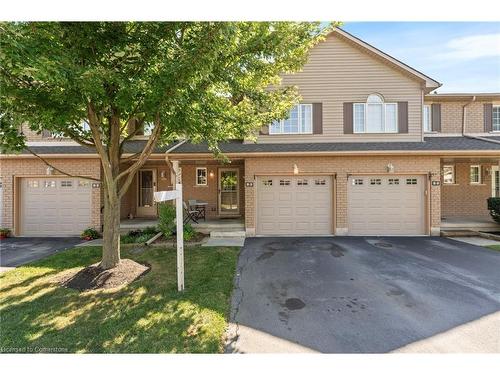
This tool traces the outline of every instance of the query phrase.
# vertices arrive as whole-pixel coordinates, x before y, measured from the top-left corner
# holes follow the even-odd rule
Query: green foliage
[[[18,126],[26,121],[32,130],[40,132],[44,129],[93,145],[97,141],[89,130],[80,127],[83,120],[100,128],[103,144],[108,145],[120,138],[113,138],[111,130],[119,124],[122,137],[127,137],[127,126],[121,126],[133,117],[141,124],[150,122],[161,128],[158,137],[162,144],[184,135],[194,141],[206,141],[216,153],[218,141],[255,135],[256,129],[284,116],[292,105],[299,100],[295,87],[280,87],[280,74],[298,71],[306,61],[309,49],[324,37],[330,29],[318,23],[302,22],[21,22],[12,23],[3,22],[0,26],[0,82],[3,113],[9,113],[2,122],[2,148],[4,143],[11,149],[18,149],[24,139],[17,137]],[[94,119],[89,113],[89,107],[97,114]],[[272,85],[275,90],[266,90]]]
[[[192,225],[188,223],[184,225],[183,234],[183,236],[185,241],[189,241],[195,236],[196,232],[192,226]]]
[[[174,206],[170,204],[166,203],[162,203],[158,205],[158,228],[163,234],[167,238],[171,236],[174,232],[176,227],[175,217],[176,219],[176,211]]]
[[[7,237],[10,236],[11,232],[11,229],[3,227],[0,227],[0,235],[3,236]]]
[[[500,223],[500,197],[491,197],[487,199],[488,209],[490,212],[491,217],[497,222]]]
[[[84,239],[89,240],[96,239],[100,237],[99,233],[96,229],[92,228],[86,228],[82,233],[80,237]]]
[[[224,350],[224,334],[227,324],[230,299],[238,252],[238,248],[220,247],[208,248],[194,247],[185,252],[186,272],[186,290],[180,294],[177,290],[176,259],[176,250],[171,248],[153,248],[139,254],[122,248],[122,258],[128,258],[141,263],[151,265],[151,272],[116,292],[97,290],[90,293],[78,293],[71,289],[60,287],[53,282],[60,272],[71,272],[100,261],[102,251],[100,247],[80,247],[61,252],[37,262],[16,268],[1,275],[0,298],[2,302],[0,348],[26,347],[50,348],[55,346],[64,348],[71,353],[220,353]]]
[[[136,243],[144,243],[156,235],[158,232],[157,228],[152,226],[153,227],[147,227],[143,229],[133,230],[129,231],[126,235],[121,235],[121,243],[125,244]]]

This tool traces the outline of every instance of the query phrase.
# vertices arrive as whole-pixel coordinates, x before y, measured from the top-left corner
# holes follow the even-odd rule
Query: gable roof
[[[329,35],[334,34],[344,40],[356,46],[365,52],[377,58],[381,59],[389,65],[396,69],[404,72],[416,78],[424,83],[428,93],[429,92],[438,88],[443,85],[442,84],[421,72],[415,69],[395,58],[364,41],[358,38],[344,30],[336,26]]]

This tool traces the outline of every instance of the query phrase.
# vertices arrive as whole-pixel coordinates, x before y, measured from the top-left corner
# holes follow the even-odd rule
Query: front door
[[[137,174],[138,185],[137,208],[137,217],[145,217],[156,216],[156,207],[154,203],[154,192],[156,189],[156,171],[152,169],[140,169]]]
[[[219,169],[219,215],[238,215],[240,210],[239,205],[239,170],[236,168],[226,168],[222,169]]]

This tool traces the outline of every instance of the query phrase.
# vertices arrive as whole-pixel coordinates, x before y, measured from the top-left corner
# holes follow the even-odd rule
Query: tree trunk
[[[103,251],[101,265],[102,269],[109,269],[117,266],[120,261],[120,200],[118,196],[118,189],[115,183],[113,184],[117,193],[110,196],[107,189],[105,188],[104,196],[103,235]]]

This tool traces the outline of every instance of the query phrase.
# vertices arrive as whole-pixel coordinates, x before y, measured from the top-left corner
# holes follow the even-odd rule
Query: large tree
[[[10,152],[26,148],[23,136],[18,130],[22,122],[37,132],[47,130],[64,135],[84,146],[94,148],[101,161],[104,205],[103,257],[100,265],[106,269],[116,266],[120,260],[119,224],[120,220],[120,200],[129,187],[134,175],[146,161],[157,144],[165,144],[177,138],[187,138],[195,142],[205,140],[216,155],[219,142],[233,138],[253,137],[259,127],[283,116],[299,98],[295,87],[280,87],[280,74],[299,71],[306,61],[309,49],[323,38],[329,27],[316,23],[272,22],[178,22],[24,23],[0,23],[1,122],[0,136],[2,148]],[[144,124],[153,124],[152,133],[143,150],[124,164],[122,156],[124,143],[130,140]],[[131,120],[137,124],[134,131],[127,125]]]

